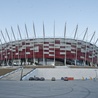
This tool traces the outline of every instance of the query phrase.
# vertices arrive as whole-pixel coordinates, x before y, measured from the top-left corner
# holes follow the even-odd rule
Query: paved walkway
[[[98,81],[91,80],[79,81],[81,80],[68,81],[64,81],[58,80],[60,81],[0,81],[0,98],[98,98]]]

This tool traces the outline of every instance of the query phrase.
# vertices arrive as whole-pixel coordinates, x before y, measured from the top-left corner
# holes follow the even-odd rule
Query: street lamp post
[[[21,72],[20,81],[22,81],[23,71],[23,65],[21,68]]]
[[[97,70],[95,70],[95,76],[96,74],[95,79],[97,79]]]

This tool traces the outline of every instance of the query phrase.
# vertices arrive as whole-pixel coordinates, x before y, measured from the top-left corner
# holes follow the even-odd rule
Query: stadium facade
[[[43,38],[36,38],[35,29],[34,25],[33,23],[34,37],[33,39],[29,39],[28,34],[27,28],[25,24],[25,28],[27,37],[27,39],[22,39],[21,34],[19,27],[20,26],[16,26],[18,27],[19,34],[21,39],[20,40],[16,40],[14,32],[12,26],[11,28],[13,36],[13,37],[15,41],[11,41],[7,29],[5,29],[7,36],[9,40],[9,42],[7,42],[1,30],[2,39],[3,38],[5,42],[3,44],[1,38],[0,40],[1,44],[0,45],[0,65],[22,65],[26,64],[35,65],[42,65],[63,66],[69,65],[82,66],[97,66],[98,64],[98,48],[96,45],[98,38],[94,44],[91,43],[91,39],[92,40],[95,33],[95,31],[91,38],[90,42],[83,41],[86,35],[88,28],[87,28],[83,38],[83,40],[80,40],[76,39],[77,30],[78,28],[78,24],[76,27],[74,38],[75,39],[67,38],[66,35],[66,24],[65,26],[64,33],[64,37],[62,38],[56,38],[55,35],[55,25],[54,28],[54,37],[52,38],[45,38],[45,34],[44,25],[43,23]]]
[[[35,39],[31,39],[19,40],[6,43],[0,45],[0,57],[1,65],[4,64],[12,65],[12,61],[14,65],[16,63],[22,65],[26,63],[27,64],[48,65],[70,65],[87,66],[97,66],[98,62],[98,47],[95,45],[88,42],[87,42],[80,40],[71,39],[65,38],[67,39],[61,38],[37,38]]]

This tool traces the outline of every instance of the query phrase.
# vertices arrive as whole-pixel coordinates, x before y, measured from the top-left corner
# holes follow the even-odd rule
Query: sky
[[[53,27],[54,29],[54,22],[55,24],[55,36],[61,38],[59,37],[64,37],[64,26],[66,22],[66,37],[69,38],[74,38],[75,31],[76,27],[77,24],[78,26],[77,34],[76,38],[82,40],[86,29],[88,26],[88,32],[85,39],[83,40],[89,41],[94,32],[96,32],[92,42],[93,43],[97,40],[98,36],[98,0],[0,0],[0,31],[1,29],[6,39],[6,41],[9,41],[5,30],[6,27],[10,36],[11,40],[14,40],[13,37],[11,30],[11,25],[13,28],[14,32],[17,39],[20,39],[19,34],[17,27],[17,25],[19,25],[21,33],[23,39],[26,38],[27,38],[25,28],[25,23],[27,26],[29,37],[29,38],[33,38],[34,37],[33,28],[33,22],[34,22],[36,33],[36,35],[39,39],[39,37],[43,37],[43,24],[44,22],[45,30],[45,37],[53,37],[53,31],[54,33]],[[0,38],[3,42],[4,41],[3,38],[0,32]]]

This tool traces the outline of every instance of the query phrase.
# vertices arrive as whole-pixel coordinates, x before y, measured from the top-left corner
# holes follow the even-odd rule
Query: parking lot
[[[98,80],[94,81],[96,80],[83,80],[85,81],[81,80],[67,81],[56,80],[58,81],[0,81],[0,98],[98,98]]]

